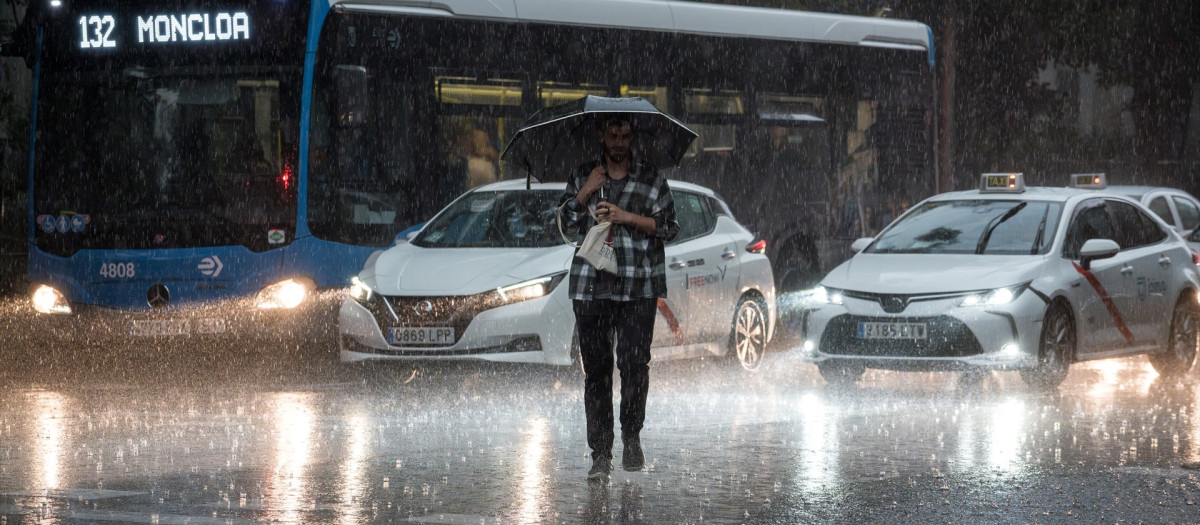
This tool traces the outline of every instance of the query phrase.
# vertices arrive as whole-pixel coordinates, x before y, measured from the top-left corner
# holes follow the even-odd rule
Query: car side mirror
[[[1115,241],[1108,239],[1092,239],[1085,241],[1079,252],[1080,264],[1083,269],[1090,270],[1090,263],[1095,260],[1109,258],[1114,256],[1120,251],[1120,247]]]
[[[412,241],[420,232],[426,223],[422,222],[399,232],[394,239],[394,244],[398,245]]]
[[[865,237],[856,239],[851,245],[850,248],[852,252],[856,253],[860,252],[865,249],[870,245],[873,240],[873,237]]]

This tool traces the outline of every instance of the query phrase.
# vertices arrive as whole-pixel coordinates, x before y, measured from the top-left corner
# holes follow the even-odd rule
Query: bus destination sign
[[[250,16],[245,12],[217,12],[213,13],[192,13],[131,16],[128,20],[118,18],[113,15],[82,15],[79,19],[79,49],[116,49],[121,44],[122,34],[140,46],[180,43],[250,40]]]

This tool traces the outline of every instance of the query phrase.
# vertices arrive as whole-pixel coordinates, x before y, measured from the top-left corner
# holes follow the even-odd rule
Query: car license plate
[[[864,339],[927,339],[927,328],[925,323],[885,322],[858,322],[857,337]]]
[[[455,329],[451,327],[394,327],[388,329],[388,338],[389,344],[398,345],[418,344],[423,345],[449,345],[455,342]]]
[[[156,337],[179,336],[186,336],[191,334],[192,330],[191,324],[189,319],[162,319],[158,320],[135,320],[130,322],[130,335],[138,337]]]

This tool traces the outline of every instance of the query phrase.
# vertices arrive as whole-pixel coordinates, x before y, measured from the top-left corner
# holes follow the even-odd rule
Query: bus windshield
[[[68,72],[54,76],[52,85],[71,85],[72,89],[45,90],[39,101],[40,120],[34,188],[38,248],[65,257],[83,249],[141,249],[242,245],[259,252],[289,241],[295,226],[295,143],[295,98],[300,82],[300,69],[253,67],[142,68],[130,67],[122,71]]]

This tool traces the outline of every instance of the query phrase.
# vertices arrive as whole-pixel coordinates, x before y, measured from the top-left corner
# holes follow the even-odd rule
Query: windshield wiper
[[[1038,253],[1040,245],[1043,239],[1048,217],[1050,206],[1046,206],[1043,216],[1040,221],[1036,235],[1033,244],[1031,248],[1030,255],[1035,255]]]
[[[1005,213],[990,220],[983,234],[977,244],[975,254],[983,254],[994,230],[1001,224],[1015,215],[1027,205],[1028,201],[1024,201],[1005,212]]]

